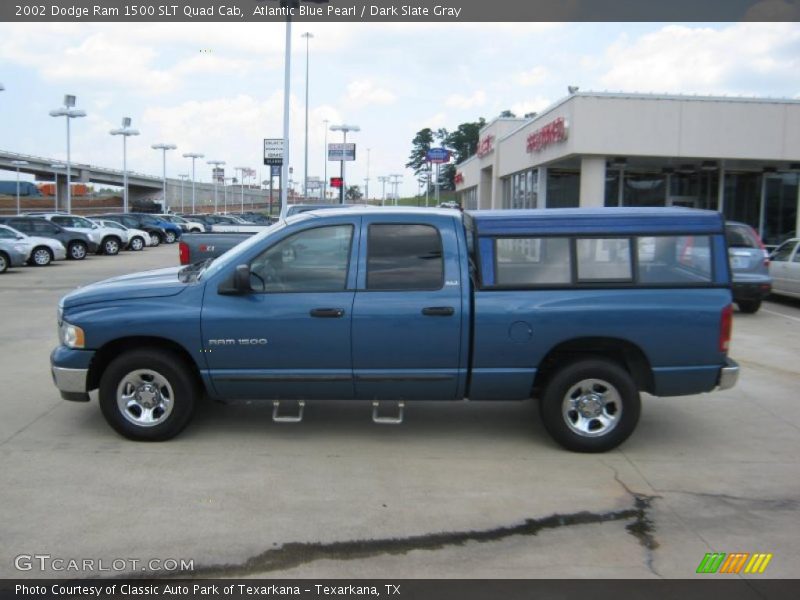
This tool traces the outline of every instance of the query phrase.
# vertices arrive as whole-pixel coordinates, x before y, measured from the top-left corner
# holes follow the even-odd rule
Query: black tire
[[[132,251],[140,251],[144,249],[145,245],[145,241],[141,236],[136,236],[130,241],[129,245]]]
[[[132,440],[149,441],[162,441],[172,438],[184,429],[193,415],[195,399],[199,394],[198,386],[189,369],[181,357],[171,352],[155,348],[144,348],[124,353],[113,360],[104,371],[99,384],[99,403],[105,419],[118,433]],[[155,385],[164,397],[172,396],[170,413],[164,410],[159,414],[155,408],[149,413],[161,422],[148,426],[135,423],[145,412],[136,405],[124,412],[118,405],[118,390],[125,391],[125,381],[141,381],[144,387],[139,389],[137,394],[145,394],[139,401],[149,400],[147,384]],[[162,379],[167,385],[159,384]],[[130,386],[129,391],[138,389]],[[146,381],[149,376],[152,382]]]
[[[540,404],[540,413],[545,428],[555,441],[568,450],[579,452],[604,452],[615,448],[630,436],[639,420],[641,403],[639,391],[631,375],[618,364],[601,358],[588,358],[567,364],[553,374],[545,385]],[[610,420],[615,425],[603,433],[602,419]],[[585,401],[584,407],[588,415],[569,407]],[[578,432],[584,426],[584,432]]]
[[[153,247],[157,247],[158,246],[163,242],[162,237],[159,233],[152,233],[150,234],[151,238],[151,242]]]
[[[0,252],[0,274],[4,273],[8,270],[9,264],[9,259],[7,255],[3,252]]]
[[[103,254],[111,256],[116,255],[119,253],[121,246],[121,241],[119,238],[112,236],[108,236],[110,237],[104,238],[100,246],[101,250]]]
[[[740,312],[747,314],[754,314],[760,309],[762,301],[760,300],[742,300],[737,302]]]
[[[170,244],[175,243],[176,239],[177,239],[175,233],[171,231],[167,231],[165,240],[167,244]]]
[[[69,244],[68,249],[68,258],[71,260],[84,260],[88,252],[88,247],[84,242],[78,241],[74,241]]]
[[[50,264],[54,258],[53,251],[45,246],[40,246],[33,249],[29,260],[29,264],[39,267],[46,266]]]

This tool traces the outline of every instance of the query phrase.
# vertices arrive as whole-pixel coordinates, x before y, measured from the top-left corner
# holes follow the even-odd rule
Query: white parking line
[[[764,312],[777,316],[782,317],[793,320],[794,321],[800,322],[800,318],[791,316],[780,312],[774,311],[768,309],[762,308],[761,311]]]

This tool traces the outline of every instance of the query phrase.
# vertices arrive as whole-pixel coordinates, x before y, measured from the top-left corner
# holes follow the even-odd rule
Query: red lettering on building
[[[480,140],[477,147],[477,154],[479,158],[483,158],[485,156],[491,153],[494,149],[493,145],[495,136],[491,135],[487,135],[487,136]]]
[[[535,131],[527,137],[527,153],[538,152],[553,144],[566,141],[568,137],[568,125],[566,119],[560,117]]]
[[[456,185],[464,183],[464,177],[463,173],[457,171],[454,177],[454,182]]]

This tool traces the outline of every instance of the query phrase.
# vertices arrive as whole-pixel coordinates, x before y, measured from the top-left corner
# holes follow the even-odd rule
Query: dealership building
[[[496,118],[481,130],[477,153],[456,167],[456,193],[464,209],[538,208],[617,206],[683,206],[722,211],[727,219],[747,222],[759,231],[765,242],[774,244],[800,231],[800,100],[671,95],[578,92],[568,95],[532,119]]]

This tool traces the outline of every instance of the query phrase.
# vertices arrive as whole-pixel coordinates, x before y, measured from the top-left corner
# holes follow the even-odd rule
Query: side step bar
[[[305,401],[301,400],[297,402],[297,408],[298,406],[297,414],[293,415],[280,415],[279,413],[280,401],[276,400],[273,403],[273,421],[277,423],[297,423],[302,422],[304,413]]]
[[[380,401],[373,401],[373,408],[372,419],[374,423],[379,424],[398,425],[403,423],[404,413],[404,402],[401,401],[397,403],[397,412],[396,416],[379,416]]]

